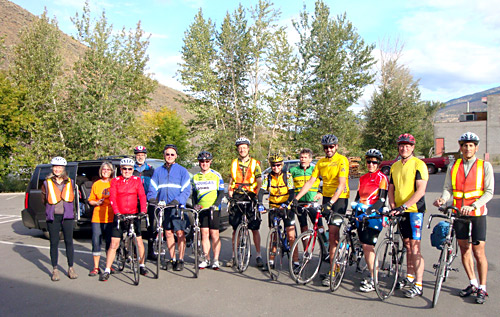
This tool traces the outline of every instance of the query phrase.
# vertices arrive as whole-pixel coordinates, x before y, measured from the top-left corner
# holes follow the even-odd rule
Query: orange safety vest
[[[471,168],[467,176],[465,176],[464,168],[462,159],[458,159],[454,164],[452,168],[451,175],[453,194],[453,205],[459,209],[463,206],[470,206],[484,194],[484,161],[476,158],[476,161]],[[487,210],[485,205],[482,206],[474,211],[474,216],[481,216],[487,214]]]
[[[70,180],[68,180],[67,184],[63,187],[63,191],[61,192],[51,179],[47,179],[48,193],[48,202],[49,204],[54,205],[58,203],[62,200],[66,202],[73,202],[74,200],[74,192],[72,184]]]
[[[256,190],[257,184],[255,176],[255,172],[256,168],[259,163],[256,159],[251,158],[247,169],[246,170],[245,175],[243,175],[243,171],[239,164],[238,159],[234,159],[232,163],[231,170],[231,176],[233,180],[232,189],[238,188],[253,192],[253,193],[257,194]]]

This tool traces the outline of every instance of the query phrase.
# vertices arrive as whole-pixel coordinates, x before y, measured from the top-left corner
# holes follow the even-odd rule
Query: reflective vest
[[[67,180],[69,181],[64,186],[62,192],[59,189],[54,183],[52,179],[48,179],[47,182],[48,189],[47,196],[47,200],[49,204],[54,205],[58,203],[62,200],[66,202],[73,202],[74,200],[74,191],[72,186],[71,181]]]
[[[243,189],[257,194],[256,190],[257,186],[255,175],[255,170],[259,162],[251,157],[244,176],[243,173],[243,169],[240,167],[238,159],[234,159],[232,163],[231,170],[231,176],[233,180],[233,184],[231,186],[232,189]]]
[[[484,194],[484,161],[477,158],[466,177],[465,174],[462,159],[458,159],[453,165],[451,173],[451,178],[453,193],[453,205],[459,209],[463,206],[470,206]],[[482,206],[474,211],[474,216],[487,215],[487,210],[485,205]]]

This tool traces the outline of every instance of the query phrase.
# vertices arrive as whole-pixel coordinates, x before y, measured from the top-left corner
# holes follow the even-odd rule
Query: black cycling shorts
[[[359,241],[360,240],[363,244],[375,246],[376,245],[380,231],[372,228],[366,227],[364,228],[366,229],[358,228]]]
[[[316,210],[315,210],[311,208],[306,208],[308,209],[298,206],[300,207],[297,207],[299,215],[297,217],[301,228],[309,226],[308,225],[307,220],[308,214],[313,226],[316,218]],[[318,226],[321,227],[323,226],[323,222],[321,217],[318,220]]]
[[[244,212],[246,212],[248,223],[248,228],[251,230],[260,230],[261,218],[260,213],[256,212],[252,204],[246,204]],[[240,208],[244,205],[238,205],[234,204],[236,205],[231,205],[231,211],[229,214],[229,223],[235,231],[239,225],[242,221],[243,212]]]
[[[117,217],[115,217],[113,222],[112,233],[113,234],[111,234],[113,238],[122,238],[124,230],[128,230],[128,224],[126,224],[126,221],[120,221],[120,225],[118,229],[117,227],[117,223],[118,221]],[[133,220],[134,224],[134,229],[137,237],[141,237],[141,219],[137,218]]]
[[[345,215],[347,210],[348,200],[347,198],[340,198],[333,204],[332,208],[332,212],[333,214],[338,213],[338,214]],[[323,197],[323,208],[331,199],[331,197]],[[333,217],[329,217],[329,225],[334,225],[333,222]]]
[[[287,211],[286,215],[287,216],[282,218],[283,222],[285,228],[290,227],[295,225],[295,215],[294,211],[290,209],[290,210]],[[274,213],[270,212],[268,212],[268,222],[269,228],[271,228],[273,223]]]
[[[219,230],[220,226],[220,211],[218,210],[214,210],[212,214],[209,210],[206,210],[201,213],[199,217],[200,223],[200,227],[203,228],[208,228],[214,230]]]
[[[478,244],[479,241],[486,241],[486,233],[487,225],[486,216],[485,215],[481,216],[475,216],[463,217],[464,221],[454,221],[454,227],[457,239],[465,240],[471,238],[473,244]],[[471,223],[471,228],[469,227]]]

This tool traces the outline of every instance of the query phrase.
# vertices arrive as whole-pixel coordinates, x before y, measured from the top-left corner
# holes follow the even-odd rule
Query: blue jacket
[[[143,184],[145,193],[148,193],[149,188],[151,180],[151,178],[154,172],[154,168],[150,165],[146,163],[141,166],[137,165],[137,162],[134,166],[134,170],[133,174],[134,176],[138,176],[140,177]]]
[[[168,204],[174,200],[178,200],[179,204],[185,205],[188,198],[189,198],[191,191],[191,180],[188,171],[179,164],[176,163],[171,166],[170,171],[164,165],[154,171],[147,195],[147,199],[156,199],[159,201],[164,201]]]

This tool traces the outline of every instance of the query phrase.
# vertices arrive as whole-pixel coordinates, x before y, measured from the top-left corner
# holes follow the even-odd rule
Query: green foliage
[[[18,177],[16,177],[5,175],[0,175],[0,192],[24,192],[26,189],[29,181],[29,177],[28,179],[22,179]]]

